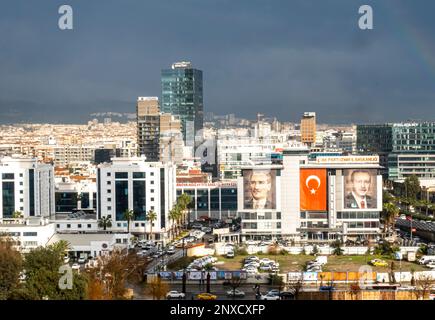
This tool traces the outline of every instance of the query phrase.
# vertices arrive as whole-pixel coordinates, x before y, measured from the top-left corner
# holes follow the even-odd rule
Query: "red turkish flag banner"
[[[301,211],[327,211],[327,173],[326,169],[300,169],[300,207]]]

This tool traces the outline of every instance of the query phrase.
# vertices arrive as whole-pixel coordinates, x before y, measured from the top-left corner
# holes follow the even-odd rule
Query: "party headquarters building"
[[[378,156],[357,156],[319,157],[314,161],[308,161],[308,150],[304,147],[294,147],[283,150],[283,165],[257,165],[243,168],[241,177],[237,179],[238,205],[238,214],[242,219],[241,240],[257,239],[288,239],[297,242],[319,243],[342,239],[343,241],[373,239],[380,235],[379,219],[382,208],[382,180]]]

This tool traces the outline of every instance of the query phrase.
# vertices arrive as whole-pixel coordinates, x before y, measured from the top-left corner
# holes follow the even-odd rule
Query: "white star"
[[[316,190],[314,189],[312,189],[310,190],[311,194],[315,194],[316,192]]]

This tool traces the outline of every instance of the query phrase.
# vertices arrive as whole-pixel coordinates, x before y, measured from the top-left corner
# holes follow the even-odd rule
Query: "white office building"
[[[15,212],[19,212],[23,218],[34,217],[50,217],[54,214],[55,208],[54,185],[54,173],[52,165],[38,163],[36,159],[23,157],[5,157],[0,159],[0,219],[5,219],[12,218]]]
[[[170,225],[168,214],[176,200],[176,170],[174,165],[170,163],[163,164],[159,162],[146,162],[144,158],[112,158],[112,164],[105,163],[98,166],[97,177],[97,218],[108,217],[113,221],[110,230],[127,231],[128,224],[124,217],[125,210],[133,210],[135,217],[130,223],[130,232],[140,237],[144,236],[148,238],[152,231],[152,239],[161,240],[166,239]],[[158,218],[152,223],[146,218],[150,210],[154,211]]]

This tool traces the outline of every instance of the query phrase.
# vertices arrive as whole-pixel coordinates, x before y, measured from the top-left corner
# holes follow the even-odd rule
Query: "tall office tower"
[[[138,153],[139,156],[146,155],[146,161],[159,161],[159,149],[160,127],[160,114],[158,97],[138,97],[137,104],[137,131]]]
[[[180,117],[182,128],[183,138],[187,147],[195,147],[195,137],[197,132],[203,128],[203,88],[202,71],[192,68],[191,62],[177,62],[172,65],[171,69],[165,69],[161,71],[162,94],[162,112],[169,113]]]
[[[15,212],[19,212],[23,218],[36,217],[49,217],[55,214],[54,180],[54,170],[52,165],[38,163],[37,159],[21,157],[5,157],[0,159],[0,219],[12,218]]]
[[[316,141],[316,116],[315,112],[305,112],[301,120],[301,142],[306,144],[310,146],[314,145]]]

